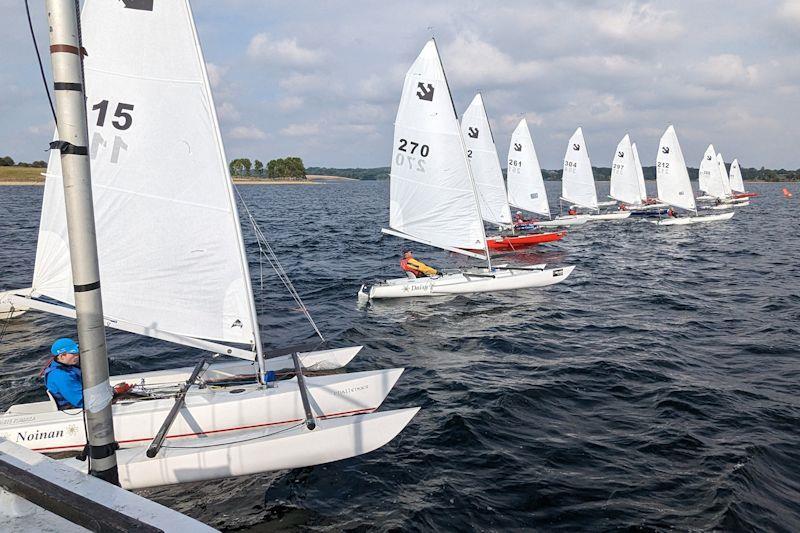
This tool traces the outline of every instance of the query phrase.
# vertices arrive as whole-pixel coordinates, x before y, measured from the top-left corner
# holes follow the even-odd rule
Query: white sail
[[[658,199],[663,202],[687,210],[695,210],[695,202],[687,169],[674,127],[670,125],[661,137],[657,156],[656,165]]]
[[[506,195],[506,191],[499,159],[481,93],[478,93],[462,116],[461,123],[462,133],[478,194],[482,217],[485,221],[497,224],[510,224],[512,221]]]
[[[614,199],[628,204],[635,205],[643,203],[644,199],[640,193],[640,187],[636,170],[636,161],[634,157],[629,135],[627,133],[618,144],[612,163],[610,182],[610,196]]]
[[[188,2],[108,2],[87,0],[82,13],[83,39],[86,50],[85,71],[93,195],[104,312],[108,318],[138,325],[155,336],[158,331],[182,336],[251,345],[257,341],[249,279],[236,207],[206,70]],[[70,305],[74,303],[60,158],[55,149],[51,154],[47,172],[33,281],[34,291]]]
[[[700,163],[698,173],[700,190],[710,196],[718,198],[725,198],[726,194],[722,176],[720,174],[715,148],[710,143]]]
[[[717,153],[716,156],[717,162],[719,166],[719,173],[723,188],[725,197],[729,197],[732,196],[732,188],[729,180],[729,176],[728,171],[725,165],[723,157],[721,153]]]
[[[569,140],[563,164],[562,185],[562,199],[582,207],[596,209],[598,205],[594,180],[590,160],[580,126]]]
[[[407,73],[395,124],[390,186],[390,228],[414,239],[447,249],[485,249],[485,236],[459,125],[435,41],[430,39]]]
[[[736,192],[745,192],[745,188],[738,159],[734,159],[731,164],[729,177],[731,189]]]
[[[639,186],[640,196],[643,202],[648,198],[645,179],[643,172],[643,168],[640,160],[636,143],[634,142],[632,145],[632,151],[637,175],[637,179]]]
[[[526,119],[522,118],[512,135],[508,155],[507,179],[508,193],[508,202],[518,208],[549,217],[550,213],[549,204],[540,166]]]

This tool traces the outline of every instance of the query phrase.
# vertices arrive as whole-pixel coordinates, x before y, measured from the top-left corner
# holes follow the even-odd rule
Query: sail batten
[[[516,207],[545,216],[550,217],[549,204],[540,166],[528,125],[526,119],[522,118],[512,134],[507,161],[508,203]]]
[[[485,221],[497,224],[510,224],[512,220],[500,164],[483,100],[482,95],[478,93],[462,116],[461,123],[463,137],[467,150],[468,160],[471,167],[478,194],[482,217]]]
[[[561,197],[567,201],[582,207],[594,209],[598,209],[598,204],[593,174],[591,165],[583,134],[580,126],[569,140],[564,158],[562,180],[562,192]]]
[[[431,39],[425,46],[407,73],[395,122],[390,181],[390,228],[421,242],[429,242],[441,247],[480,250],[485,248],[485,235],[461,133],[461,127],[457,118],[435,42]]]
[[[154,3],[151,9],[127,9],[124,3],[86,0],[82,14],[84,44],[91,53],[85,59],[86,94],[101,286],[105,313],[137,327],[161,331],[171,335],[251,345],[259,341],[241,231],[206,70],[187,1]],[[60,157],[52,151],[47,171],[33,283],[34,291],[69,305],[74,305]]]

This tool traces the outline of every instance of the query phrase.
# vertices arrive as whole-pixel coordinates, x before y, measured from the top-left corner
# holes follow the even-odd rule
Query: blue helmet
[[[73,354],[79,354],[79,347],[77,343],[73,340],[69,338],[59,338],[52,344],[51,349],[51,354],[55,356],[66,353]]]

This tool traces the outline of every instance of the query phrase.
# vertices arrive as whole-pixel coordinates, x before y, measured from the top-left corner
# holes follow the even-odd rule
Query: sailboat
[[[727,170],[721,154],[715,151],[714,146],[710,144],[705,153],[699,167],[698,180],[700,189],[705,193],[697,198],[698,201],[712,201],[715,205],[707,206],[706,209],[717,210],[724,210],[731,209],[733,204],[740,204],[748,199],[734,199],[732,193]]]
[[[320,464],[369,452],[387,443],[410,422],[418,408],[374,413],[401,375],[402,368],[306,378],[304,367],[331,368],[344,366],[360,349],[356,347],[299,354],[297,348],[271,360],[264,354],[235,199],[203,56],[188,1],[123,3],[86,0],[81,15],[85,49],[85,72],[93,194],[105,326],[200,350],[207,355],[194,367],[112,376],[112,383],[133,383],[135,394],[122,398],[112,406],[121,486],[138,488]],[[75,318],[74,297],[60,157],[54,150],[48,163],[32,287],[0,293],[0,316],[17,316],[32,309]],[[0,416],[0,436],[41,452],[80,450],[86,441],[81,409],[58,410],[52,400],[14,405]],[[270,371],[293,369],[294,378],[269,382]],[[166,446],[151,448],[158,434],[165,438]],[[229,361],[207,363],[219,356]],[[69,463],[84,470],[85,463]]]
[[[390,228],[381,229],[383,233],[487,261],[486,267],[447,271],[432,277],[391,279],[362,285],[358,294],[359,300],[366,301],[377,298],[396,298],[486,292],[546,286],[561,282],[573,271],[573,265],[549,270],[543,265],[526,267],[492,266],[479,201],[460,126],[435,41],[431,39],[425,46],[406,74],[401,98],[395,122],[393,154],[390,178]]]
[[[562,179],[562,191],[560,202],[567,202],[572,208],[576,207],[596,211],[598,213],[570,215],[556,217],[556,220],[568,220],[578,218],[582,218],[590,220],[620,220],[630,217],[630,211],[620,211],[609,213],[600,213],[592,168],[581,127],[578,127],[568,142],[564,159]],[[616,204],[613,200],[610,204]]]
[[[758,196],[758,193],[747,192],[744,183],[738,159],[734,159],[730,168],[729,179],[734,199],[735,198],[750,198]]]
[[[588,219],[578,217],[567,220],[552,220],[547,193],[542,175],[541,169],[526,119],[522,118],[512,134],[508,154],[507,179],[507,195],[508,203],[512,206],[539,215],[546,217],[551,220],[536,220],[531,222],[531,226],[542,227],[554,227],[586,224]]]
[[[717,161],[719,166],[719,170],[725,190],[726,198],[722,203],[735,207],[741,207],[749,205],[749,197],[744,195],[744,197],[735,195],[732,188],[728,171],[724,162],[722,154],[718,152],[717,155]]]
[[[685,162],[674,127],[670,125],[662,136],[660,141],[656,164],[658,197],[659,201],[683,210],[694,212],[694,216],[685,216],[681,217],[673,216],[651,221],[660,225],[684,225],[732,219],[734,211],[713,215],[698,215],[694,196]]]
[[[461,126],[469,164],[474,178],[483,220],[489,223],[514,230],[506,189],[494,140],[482,96],[479,92],[462,116]],[[562,239],[566,232],[535,233],[487,236],[487,243],[489,250],[504,251],[513,251],[543,243],[556,241]]]
[[[627,133],[617,146],[611,167],[610,186],[610,197],[623,205],[625,210],[631,213],[631,216],[656,216],[667,207],[665,204],[649,201],[646,190],[643,172],[635,143],[631,143],[629,135]]]

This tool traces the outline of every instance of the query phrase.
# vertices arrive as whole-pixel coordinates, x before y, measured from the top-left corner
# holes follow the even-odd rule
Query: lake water
[[[564,241],[506,259],[513,264],[577,264],[567,282],[545,289],[438,299],[381,302],[359,309],[355,296],[362,280],[397,276],[401,240],[379,233],[388,221],[388,182],[350,182],[315,186],[239,187],[318,323],[336,346],[363,344],[364,349],[348,368],[353,371],[404,366],[407,370],[385,402],[384,409],[417,406],[423,409],[397,439],[372,454],[326,465],[238,479],[149,490],[144,494],[221,529],[250,531],[305,530],[504,530],[519,528],[545,531],[688,530],[800,530],[800,225],[798,199],[783,199],[778,184],[750,184],[760,195],[728,222],[691,226],[659,227],[640,221],[588,224],[570,231]],[[20,401],[44,398],[37,375],[53,338],[74,334],[74,324],[65,319],[31,312],[8,323],[0,348],[4,369],[0,378],[0,410]],[[0,186],[0,290],[30,285],[42,188]],[[251,264],[266,344],[274,347],[310,339],[312,332],[270,271],[261,278],[255,252]],[[108,332],[112,374],[194,364],[198,352],[116,332]],[[453,266],[471,261],[415,244],[415,255],[436,266]],[[547,183],[551,198],[558,197],[558,183]],[[246,230],[250,252],[258,250]],[[601,197],[609,184],[599,183]]]

